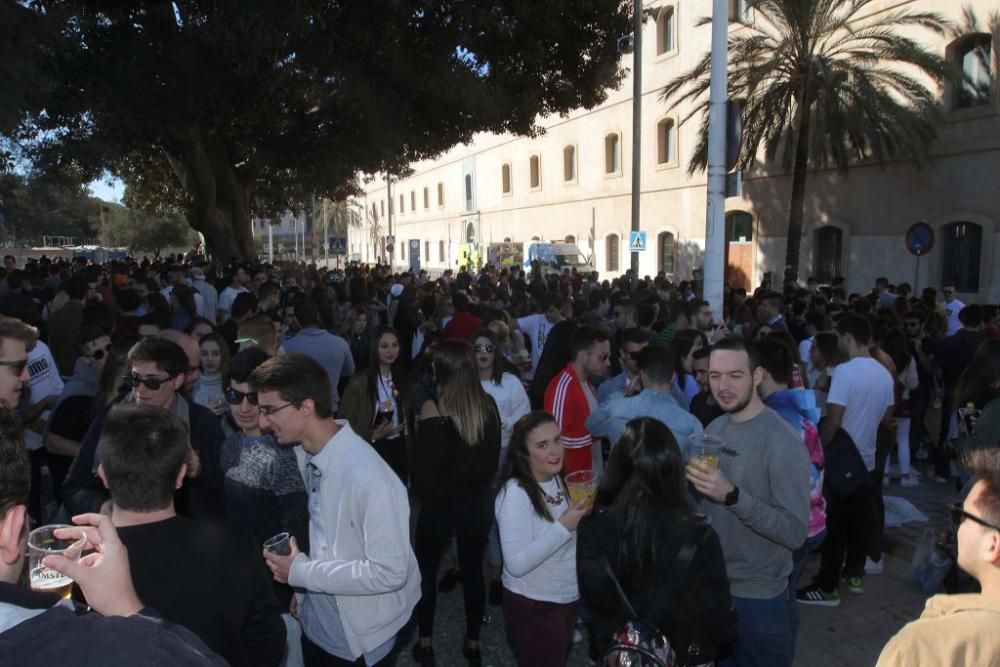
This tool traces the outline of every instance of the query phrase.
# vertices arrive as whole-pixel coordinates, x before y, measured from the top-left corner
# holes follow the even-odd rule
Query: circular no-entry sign
[[[911,254],[919,257],[928,254],[934,246],[935,238],[935,233],[933,227],[924,222],[919,222],[912,225],[906,233],[904,239],[906,248]]]

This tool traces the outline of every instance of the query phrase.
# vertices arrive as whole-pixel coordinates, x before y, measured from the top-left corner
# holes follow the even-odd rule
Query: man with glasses
[[[257,392],[261,428],[273,432],[279,443],[293,448],[306,484],[309,509],[309,553],[302,552],[293,538],[290,556],[263,553],[276,581],[295,586],[303,632],[302,646],[306,665],[380,664],[393,648],[397,633],[409,620],[420,595],[420,574],[410,542],[409,500],[400,479],[371,446],[351,429],[346,420],[334,420],[331,408],[330,381],[322,365],[304,354],[290,354],[268,360],[250,374],[250,389]]]
[[[1000,450],[991,448],[972,452],[966,461],[975,481],[963,503],[952,506],[952,519],[957,529],[958,566],[979,582],[982,592],[957,595],[937,595],[929,599],[920,618],[908,624],[887,643],[879,659],[878,667],[908,667],[912,665],[993,665],[1000,652],[1000,562]]]
[[[125,383],[133,389],[122,401],[165,408],[179,417],[189,428],[191,446],[187,468],[188,481],[177,491],[177,511],[188,516],[217,516],[221,514],[222,479],[219,468],[221,443],[225,439],[218,419],[209,409],[189,401],[180,394],[190,363],[183,350],[175,343],[159,336],[140,340],[129,352],[126,361]],[[109,497],[95,473],[100,460],[99,440],[104,414],[91,423],[63,486],[64,506],[70,514],[93,512],[109,513],[112,509]]]
[[[17,319],[4,316],[0,316],[0,399],[10,407],[15,408],[23,393],[25,385],[30,377],[27,368],[28,363],[27,348],[34,343],[36,336],[35,330]]]

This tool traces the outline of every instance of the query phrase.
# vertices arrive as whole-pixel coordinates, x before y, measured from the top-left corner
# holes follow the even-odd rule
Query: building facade
[[[631,182],[632,82],[630,77],[598,107],[540,120],[545,131],[535,138],[482,134],[434,159],[413,164],[411,175],[387,183],[384,175],[375,176],[351,205],[365,211],[362,225],[349,230],[349,253],[366,262],[390,256],[394,267],[455,268],[462,244],[571,240],[592,258],[602,277],[615,277],[628,268]],[[852,291],[868,289],[879,274],[922,287],[951,282],[967,298],[1000,302],[1000,103],[997,92],[997,38],[984,26],[955,38],[918,31],[913,36],[964,68],[972,83],[939,92],[945,118],[927,164],[920,171],[904,160],[854,164],[846,176],[833,169],[811,171],[808,183],[799,275],[827,280],[840,273]],[[692,67],[710,48],[710,25],[699,25],[708,3],[685,0],[654,0],[645,4],[650,16],[643,31],[643,53],[640,228],[647,232],[648,248],[640,254],[640,274],[686,279],[702,265],[706,212],[706,173],[688,174],[690,156],[697,141],[698,122],[681,122],[690,110],[670,110],[660,95],[665,84]],[[726,199],[727,281],[753,288],[769,275],[779,282],[785,258],[790,175],[760,165],[743,177],[742,195]],[[964,5],[956,0],[882,0],[871,11],[935,11],[960,25]],[[905,249],[905,232],[918,220],[932,225],[937,235],[933,251],[919,260]],[[739,0],[730,0],[731,32],[757,19]],[[974,0],[973,6],[983,24],[991,11],[1000,11],[1000,0]],[[391,236],[392,254],[384,252]]]

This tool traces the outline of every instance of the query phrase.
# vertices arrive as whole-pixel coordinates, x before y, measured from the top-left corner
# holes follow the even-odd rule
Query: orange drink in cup
[[[705,471],[719,467],[720,456],[723,445],[722,439],[716,436],[701,433],[689,436],[689,441],[691,446],[690,461],[691,464]]]
[[[576,506],[584,502],[585,506],[591,504],[596,493],[596,478],[592,470],[581,470],[566,475],[565,480],[569,492],[571,504]]]

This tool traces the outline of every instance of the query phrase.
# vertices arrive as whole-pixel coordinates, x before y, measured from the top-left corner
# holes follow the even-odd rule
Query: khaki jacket
[[[877,667],[911,667],[927,665],[954,665],[983,666],[1000,665],[1000,598],[976,594],[936,595],[929,599],[920,618],[908,624],[888,642],[878,660]]]

